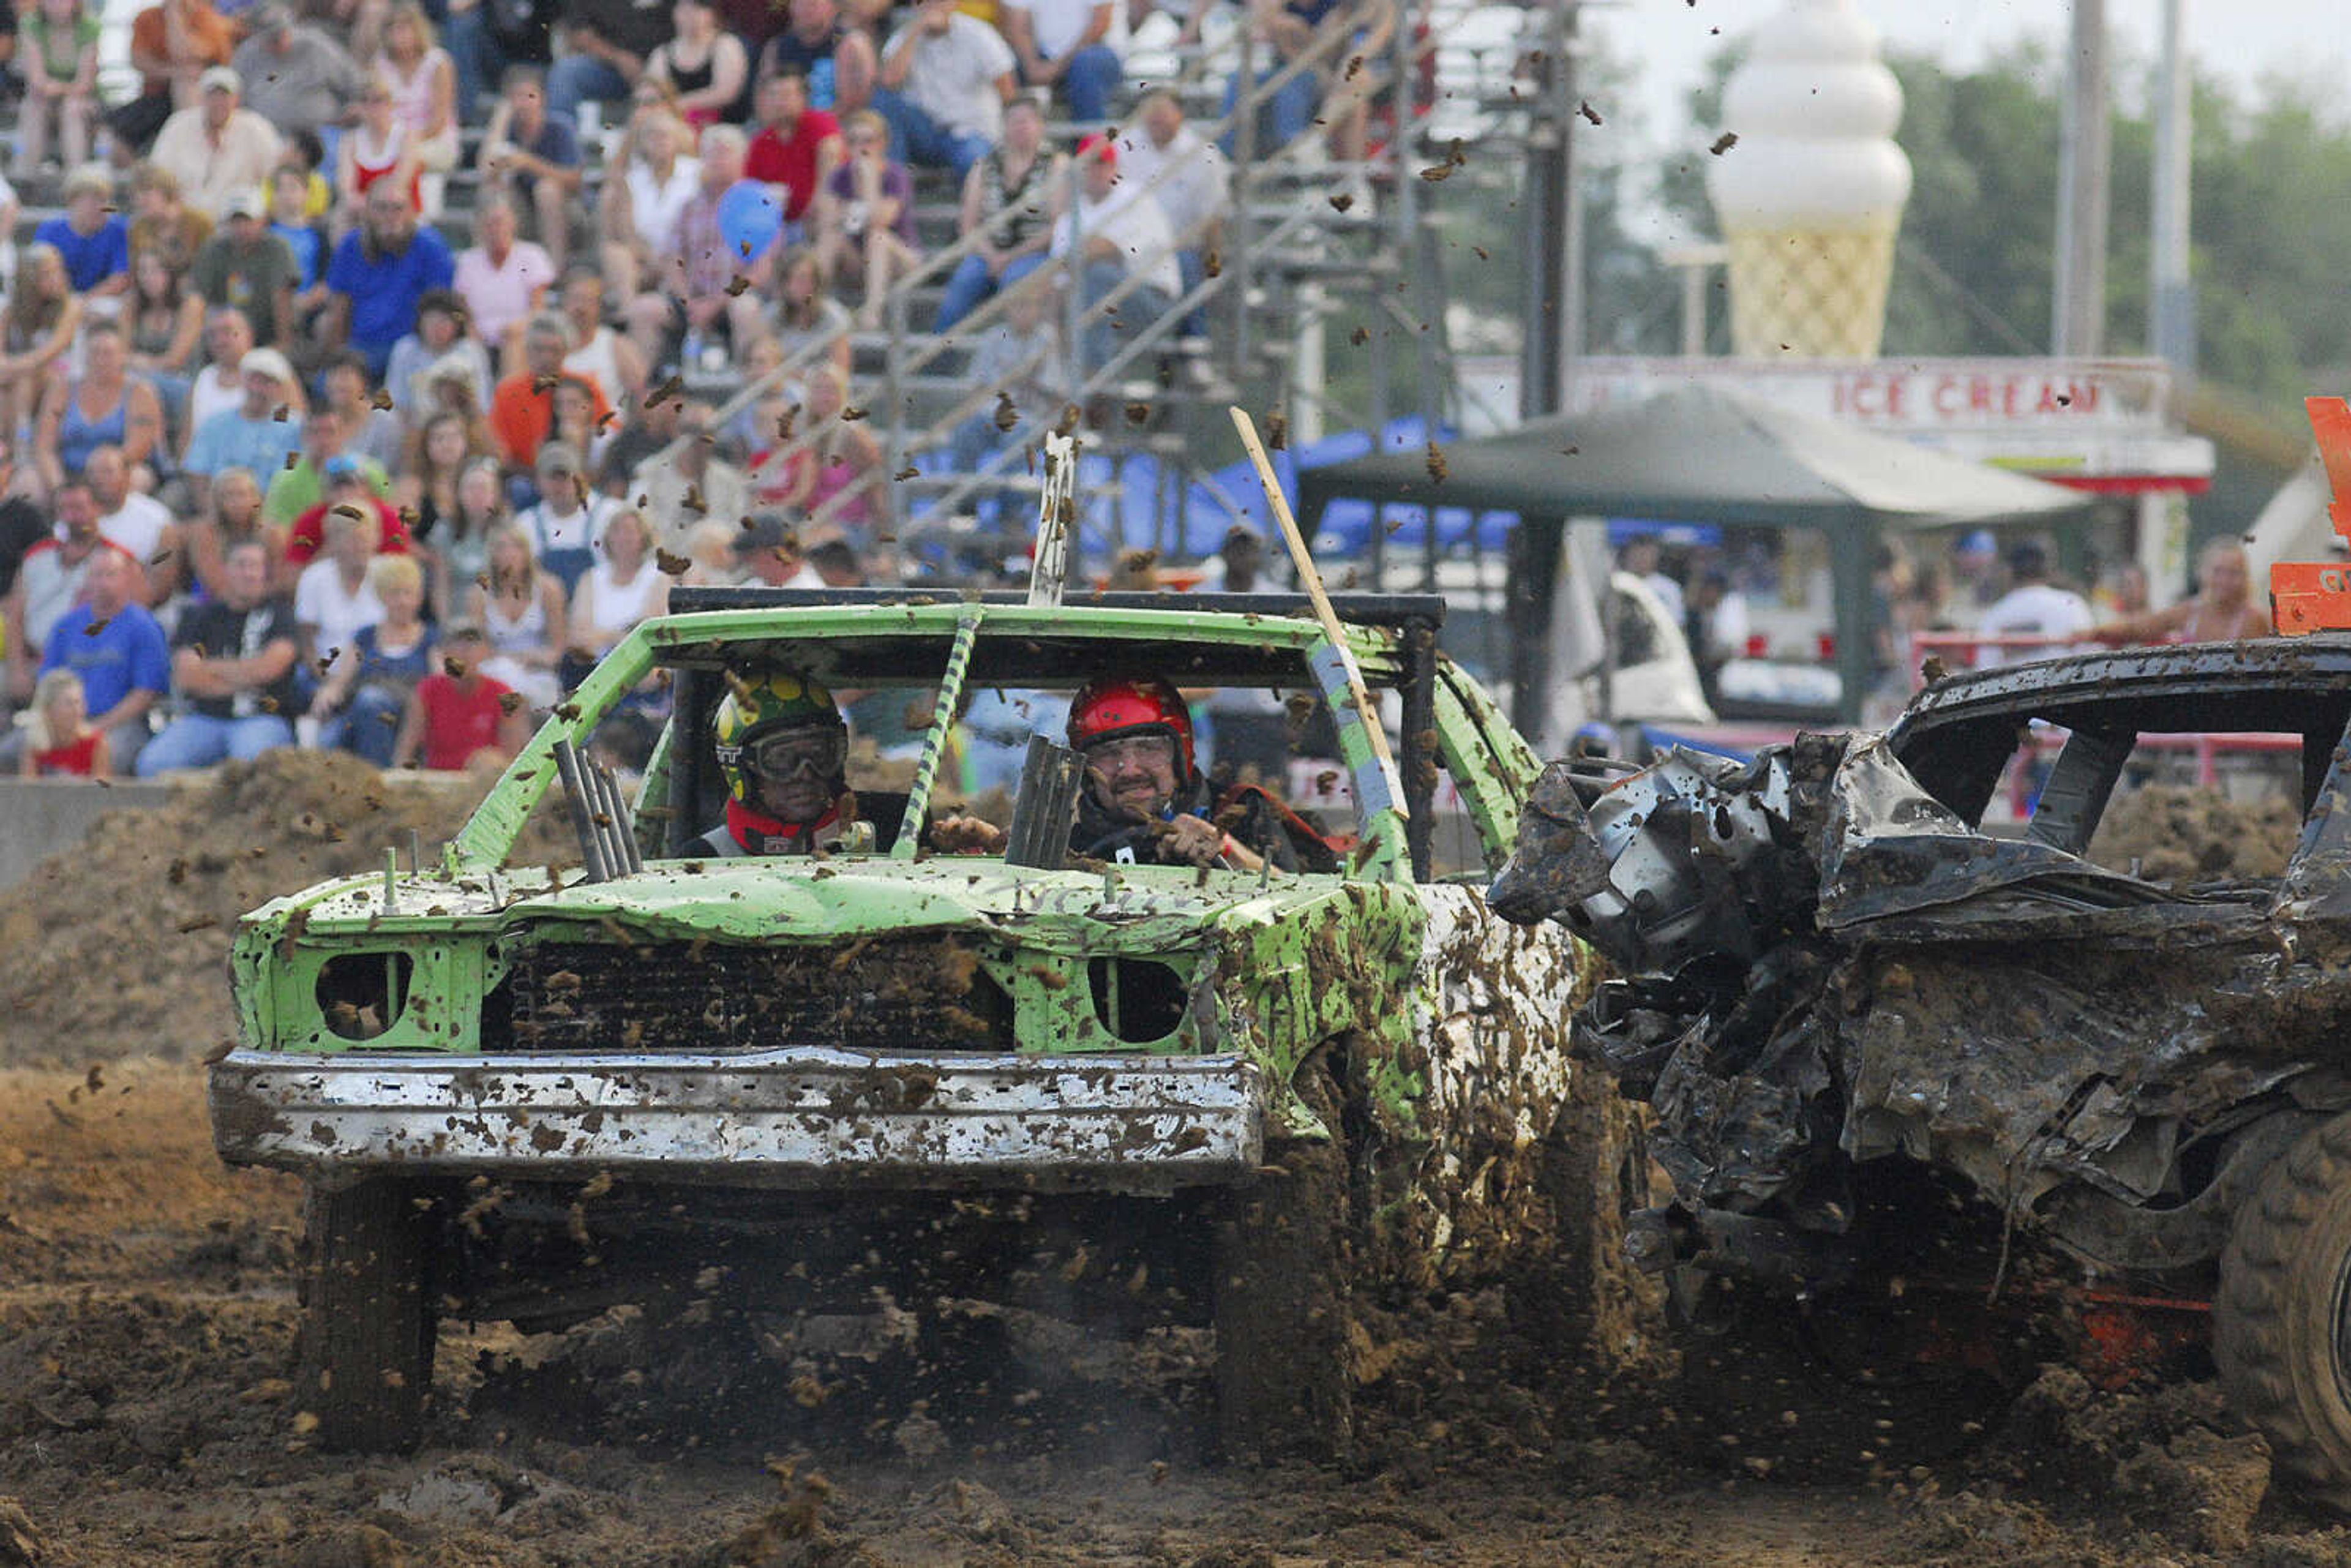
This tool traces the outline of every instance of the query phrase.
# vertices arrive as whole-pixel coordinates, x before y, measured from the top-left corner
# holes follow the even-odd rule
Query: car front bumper
[[[719,1058],[604,1054],[464,1059],[352,1053],[321,1058],[239,1049],[212,1066],[209,1094],[215,1145],[224,1160],[334,1178],[393,1166],[418,1176],[437,1172],[547,1178],[599,1174],[790,1189],[873,1184],[910,1189],[1010,1186],[1149,1193],[1242,1181],[1262,1163],[1266,1085],[1259,1068],[1241,1057],[1056,1057],[852,1052],[823,1048],[789,1048]]]

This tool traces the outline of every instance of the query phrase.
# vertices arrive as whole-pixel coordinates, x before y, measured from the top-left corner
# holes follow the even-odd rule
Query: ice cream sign
[[[1824,401],[1824,412],[1844,420],[1895,427],[2016,425],[2022,423],[2155,429],[2163,423],[2168,377],[2158,366],[2032,360],[1964,361],[1882,361],[1866,368],[1814,373],[1807,402]]]

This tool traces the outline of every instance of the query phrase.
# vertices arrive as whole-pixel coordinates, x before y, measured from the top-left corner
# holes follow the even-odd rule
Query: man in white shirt
[[[2087,634],[2095,623],[2095,615],[2081,594],[2049,583],[2046,549],[2037,541],[2024,540],[2009,547],[2007,560],[2012,587],[1985,611],[1976,629],[1984,635],[2065,637]],[[1976,664],[1979,669],[2062,655],[2084,650],[2072,645],[2004,649],[1983,643],[1978,647]]]
[[[1076,154],[1081,172],[1079,199],[1056,225],[1050,255],[1073,259],[1081,275],[1083,302],[1090,316],[1107,297],[1134,279],[1137,286],[1121,298],[1110,311],[1088,320],[1081,338],[1081,370],[1090,376],[1115,355],[1122,327],[1136,330],[1165,313],[1183,290],[1173,235],[1163,210],[1137,184],[1119,180],[1117,147],[1108,135],[1096,134],[1081,139]]]
[[[149,159],[177,176],[185,203],[216,219],[225,216],[226,201],[233,194],[250,196],[266,183],[278,160],[283,143],[277,129],[256,112],[240,107],[241,77],[228,66],[214,66],[201,77],[202,99],[198,104],[174,112],[162,128]]]
[[[872,105],[890,123],[893,144],[908,162],[949,167],[959,182],[1001,137],[1003,105],[1014,95],[1017,57],[999,34],[986,23],[956,10],[953,0],[924,0],[914,17],[886,46]]]
[[[1230,205],[1229,167],[1221,151],[1188,125],[1179,100],[1172,90],[1161,87],[1145,94],[1139,103],[1134,123],[1118,136],[1120,183],[1147,192],[1161,208],[1178,244],[1177,258],[1184,292],[1187,294],[1205,281],[1204,254],[1220,246],[1224,217]],[[1204,313],[1196,311],[1185,329],[1195,334],[1206,332]]]
[[[1050,89],[1058,83],[1071,118],[1081,124],[1097,125],[1110,118],[1111,99],[1119,83],[1123,68],[1118,55],[1107,41],[1113,24],[1113,0],[1005,0],[998,10],[1005,37],[1019,60],[1023,80],[1030,87]]]
[[[129,467],[120,447],[109,444],[92,449],[83,473],[100,514],[98,526],[100,536],[141,565],[146,591],[141,601],[152,608],[173,590],[165,565],[180,537],[172,511],[154,497],[131,489]]]

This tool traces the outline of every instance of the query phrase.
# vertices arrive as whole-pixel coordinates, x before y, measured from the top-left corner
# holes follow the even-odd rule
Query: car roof
[[[1888,746],[1916,778],[1946,804],[1968,817],[2013,750],[2028,720],[2114,736],[2220,732],[2302,735],[2306,755],[2329,752],[2351,718],[2351,633],[2129,648],[1949,675],[1916,695],[1887,734]]]
[[[1029,607],[1023,594],[993,594],[969,599],[873,590],[680,589],[673,592],[669,614],[644,626],[663,664],[699,668],[789,666],[835,685],[935,682],[945,647],[971,604],[984,608],[985,633],[975,647],[967,683],[975,686],[1071,687],[1098,674],[1147,669],[1183,685],[1297,685],[1302,653],[1324,641],[1307,598],[1295,594],[1091,594],[1059,607]],[[1405,634],[1440,624],[1446,606],[1437,596],[1337,595],[1332,600],[1368,682],[1391,685],[1405,674]]]

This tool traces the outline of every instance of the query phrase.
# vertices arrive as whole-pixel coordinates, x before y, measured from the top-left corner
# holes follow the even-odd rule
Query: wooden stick
[[[1324,631],[1339,657],[1357,714],[1364,725],[1373,754],[1384,772],[1393,807],[1399,820],[1409,818],[1394,758],[1382,725],[1379,710],[1373,701],[1302,534],[1290,508],[1250,416],[1237,405],[1228,410],[1257,471],[1270,508],[1280,526],[1297,572]]]

